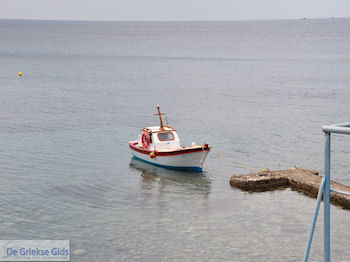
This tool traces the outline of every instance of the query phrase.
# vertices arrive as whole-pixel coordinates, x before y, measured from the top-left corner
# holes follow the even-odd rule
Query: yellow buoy
[[[156,157],[156,155],[155,151],[153,151],[149,153],[149,157],[152,159]]]
[[[22,76],[22,72],[20,72],[19,71],[18,76]]]

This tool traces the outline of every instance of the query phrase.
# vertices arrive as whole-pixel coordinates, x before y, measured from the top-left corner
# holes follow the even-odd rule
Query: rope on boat
[[[255,171],[260,172],[267,172],[270,170],[268,169],[261,169],[249,167],[239,163],[233,161],[224,156],[220,153],[216,151],[213,147],[210,147],[211,151],[212,150],[219,156],[223,159],[239,167]]]

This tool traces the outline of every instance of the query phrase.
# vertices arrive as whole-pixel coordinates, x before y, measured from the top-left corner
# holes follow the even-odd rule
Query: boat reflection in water
[[[170,170],[148,164],[141,161],[135,157],[133,157],[130,162],[130,170],[140,174],[142,178],[143,185],[141,186],[145,189],[153,189],[157,186],[161,191],[165,190],[169,193],[180,193],[184,195],[182,196],[199,195],[208,196],[210,192],[211,188],[211,180],[206,176],[206,172],[201,173],[195,172],[188,172],[174,170]]]

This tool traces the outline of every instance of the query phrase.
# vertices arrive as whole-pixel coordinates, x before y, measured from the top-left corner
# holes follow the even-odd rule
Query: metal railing
[[[331,133],[346,134],[350,135],[350,122],[346,123],[332,125],[328,126],[323,126],[322,130],[325,134],[324,166],[324,175],[322,178],[317,198],[316,205],[309,234],[308,240],[303,260],[305,262],[308,260],[309,253],[311,245],[316,222],[321,201],[323,195],[324,203],[324,262],[330,262],[330,192],[333,192],[350,196],[350,193],[337,190],[331,190],[330,185],[331,150]]]

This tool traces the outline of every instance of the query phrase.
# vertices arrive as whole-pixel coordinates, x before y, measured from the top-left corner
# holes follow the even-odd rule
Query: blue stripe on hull
[[[202,168],[198,167],[181,167],[173,166],[163,165],[151,162],[148,161],[140,158],[136,156],[134,156],[134,158],[143,162],[149,164],[160,167],[175,170],[191,171],[194,172],[202,172]]]

